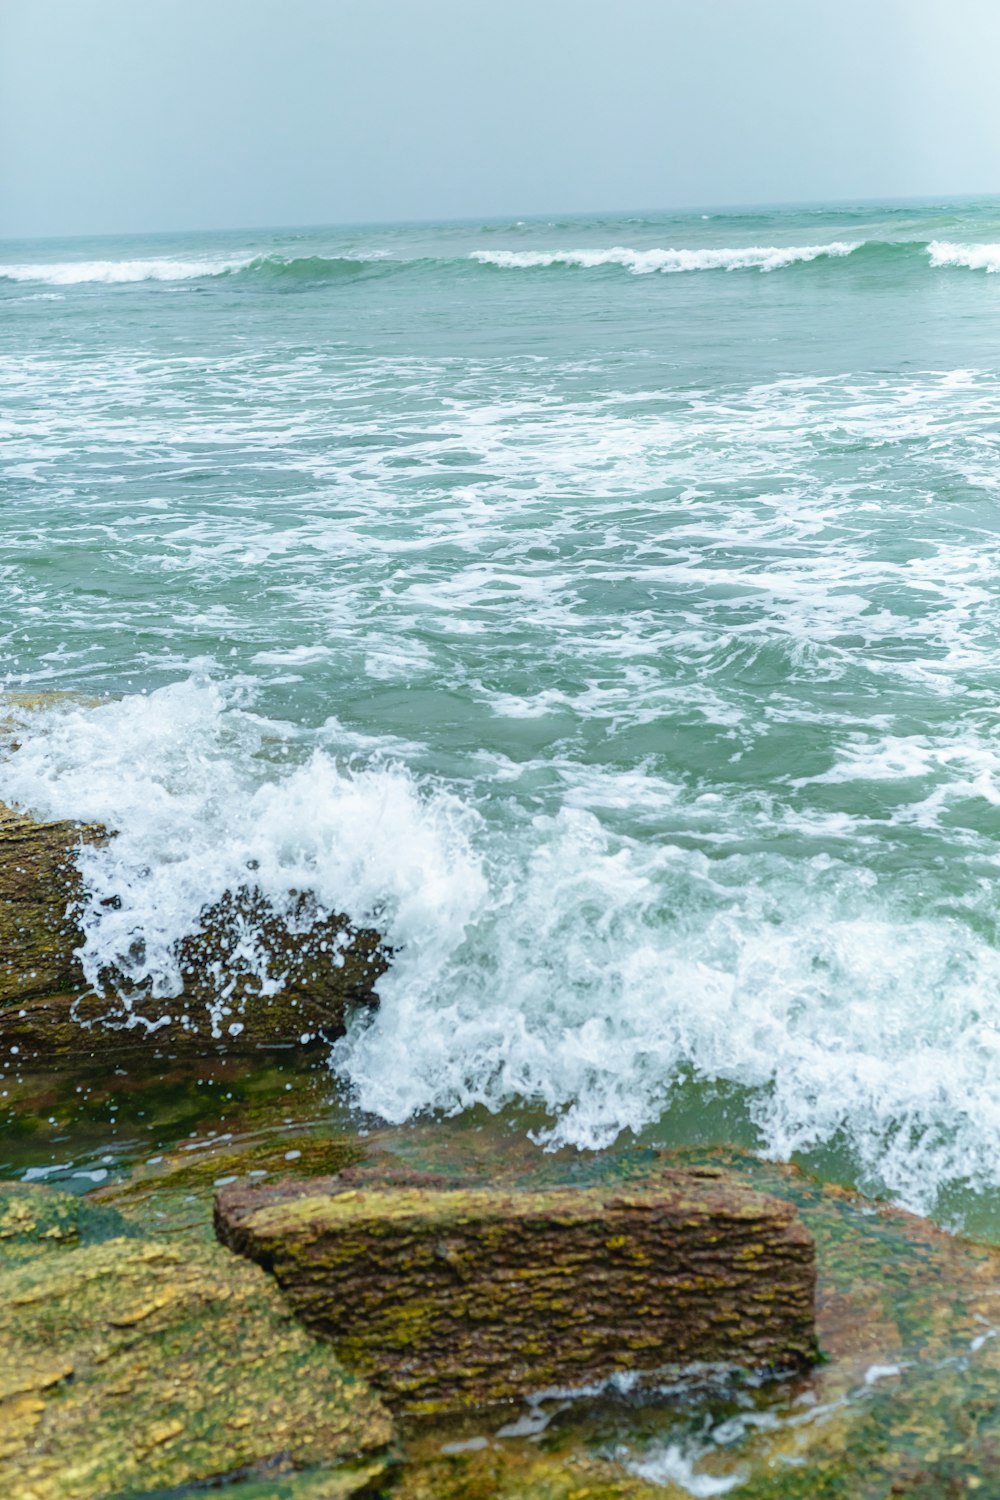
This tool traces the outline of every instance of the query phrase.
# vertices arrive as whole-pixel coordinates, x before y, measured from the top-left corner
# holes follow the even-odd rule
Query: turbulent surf
[[[307,887],[325,908],[380,928],[394,954],[377,1015],[359,1018],[330,1061],[360,1107],[396,1121],[426,1110],[509,1109],[542,1142],[592,1148],[629,1131],[662,1143],[713,1132],[806,1161],[952,1219],[988,1214],[1000,1183],[1000,922],[1000,759],[995,734],[1000,646],[1000,377],[992,338],[1000,211],[972,202],[1,245],[0,424],[7,532],[0,611],[9,745],[0,760],[0,797],[44,817],[97,819],[120,836],[85,853],[84,967],[93,980],[130,962],[159,994],[177,993],[176,942],[226,890],[252,879],[277,907]]]

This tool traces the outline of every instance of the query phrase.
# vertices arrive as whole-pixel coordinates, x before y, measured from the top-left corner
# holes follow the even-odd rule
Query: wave
[[[1000,272],[1000,243],[959,244],[952,242],[934,240],[926,247],[932,266],[936,268],[964,268],[995,273]]]
[[[41,282],[53,285],[72,285],[88,283],[136,283],[146,281],[182,281],[223,274],[243,268],[251,263],[249,258],[225,260],[215,259],[195,259],[187,260],[162,257],[149,259],[75,261],[47,263],[0,264],[0,279],[18,282]]]
[[[395,959],[379,985],[381,1011],[357,1020],[332,1056],[362,1108],[397,1122],[426,1110],[499,1109],[519,1100],[548,1116],[545,1143],[597,1149],[657,1121],[693,1078],[742,1096],[760,1148],[780,1159],[845,1140],[865,1183],[925,1212],[948,1184],[997,1185],[1000,1129],[995,1087],[1000,953],[987,937],[940,913],[904,913],[895,897],[875,891],[866,869],[748,849],[727,872],[696,848],[617,835],[591,810],[568,802],[550,814],[501,820],[437,782],[425,783],[385,758],[350,765],[319,743],[292,764],[272,752],[299,738],[294,727],[260,717],[240,686],[193,679],[94,707],[67,703],[20,713],[17,747],[0,760],[3,798],[45,817],[102,821],[119,831],[108,845],[80,850],[84,971],[97,988],[111,966],[145,979],[165,998],[183,993],[176,942],[196,928],[202,909],[254,872],[261,891],[283,912],[295,891],[311,889],[323,909],[381,929]],[[262,984],[278,982],[250,942],[245,962]]]
[[[256,257],[235,270],[241,276],[249,276],[287,283],[326,282],[355,277],[376,268],[389,266],[394,263],[383,257],[356,258],[348,257],[328,257],[320,255],[289,258],[271,255]]]
[[[695,271],[753,269],[772,271],[797,263],[809,262],[821,258],[843,258],[859,250],[864,242],[838,242],[817,245],[777,247],[771,246],[726,247],[693,249],[661,248],[635,249],[619,246],[608,249],[584,249],[545,251],[473,251],[470,258],[480,263],[506,269],[526,269],[568,266],[588,269],[607,266],[621,267],[635,274],[691,272]]]
[[[392,257],[382,254],[347,256],[265,254],[193,258],[163,257],[130,259],[0,264],[0,281],[44,284],[61,287],[85,284],[129,284],[238,279],[289,287],[340,282],[401,269],[469,270],[474,267],[509,270],[618,268],[634,275],[751,270],[769,272],[819,261],[855,259],[864,263],[929,257],[932,268],[959,268],[1000,272],[1000,243],[962,244],[937,240],[927,243],[919,241],[835,241],[816,245],[679,248],[675,247],[630,248],[625,246],[545,250],[476,250],[457,257]]]
[[[176,282],[247,275],[288,282],[330,281],[356,275],[380,265],[393,264],[382,257],[359,258],[314,256],[288,257],[277,255],[247,255],[243,257],[186,259],[165,257],[146,259],[78,261],[47,263],[0,264],[0,279],[16,282],[39,282],[59,286],[83,284],[132,284],[146,282]]]

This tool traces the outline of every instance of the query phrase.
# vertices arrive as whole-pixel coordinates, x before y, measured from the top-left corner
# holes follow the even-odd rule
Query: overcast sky
[[[0,235],[12,236],[278,225],[995,192],[1000,186],[1000,0],[587,0],[0,0]]]

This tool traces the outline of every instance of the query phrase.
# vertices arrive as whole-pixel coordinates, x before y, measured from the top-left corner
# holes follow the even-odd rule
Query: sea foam
[[[85,937],[81,955],[86,978],[99,989],[109,967],[151,984],[154,994],[179,997],[183,984],[174,944],[197,925],[198,913],[228,890],[253,883],[281,910],[291,909],[293,891],[311,890],[326,910],[345,912],[359,923],[376,921],[390,942],[410,946],[444,940],[462,922],[482,883],[477,859],[467,845],[468,812],[446,793],[423,798],[406,772],[394,766],[352,771],[318,749],[296,765],[282,767],[282,739],[290,730],[240,709],[237,690],[192,680],[88,710],[71,705],[26,717],[21,746],[2,766],[2,796],[46,818],[73,817],[103,823],[118,833],[108,846],[79,852],[88,893],[80,915]],[[267,986],[278,978],[261,969],[257,977]]]
[[[246,274],[280,282],[334,280],[376,266],[393,264],[387,257],[380,255],[359,258],[315,255],[300,257],[277,255],[248,254],[241,256],[188,259],[169,257],[41,263],[0,264],[0,281],[33,282],[64,286],[92,283],[109,285],[149,282],[180,282]]]
[[[944,241],[933,241],[926,247],[932,265],[937,268],[952,267],[986,271],[988,273],[1000,273],[1000,243],[960,244]]]
[[[858,250],[862,242],[834,242],[829,244],[800,246],[760,246],[686,249],[666,248],[635,249],[619,246],[606,249],[578,249],[547,251],[473,251],[470,258],[480,263],[506,269],[525,269],[567,266],[589,269],[616,265],[635,274],[692,272],[696,271],[753,269],[771,271],[824,257],[843,258]]]
[[[424,780],[379,755],[354,765],[335,752],[336,726],[312,737],[257,714],[241,686],[194,679],[94,708],[70,706],[21,716],[20,746],[0,764],[0,795],[43,816],[99,819],[120,832],[108,846],[80,852],[85,882],[83,964],[93,983],[111,962],[168,997],[181,992],[174,945],[226,889],[252,880],[281,908],[295,890],[312,889],[323,907],[380,927],[394,953],[376,1017],[360,1019],[334,1050],[334,1062],[365,1108],[399,1122],[423,1110],[499,1109],[520,1099],[543,1111],[542,1141],[594,1149],[655,1123],[685,1080],[697,1078],[740,1092],[762,1149],[782,1157],[844,1141],[868,1185],[883,1185],[912,1207],[927,1210],[947,1182],[996,1183],[1000,1148],[1000,1110],[994,1090],[1000,1035],[1000,953],[966,923],[941,915],[914,915],[863,866],[823,856],[789,859],[775,845],[753,850],[754,799],[730,808],[730,822],[745,820],[747,849],[719,862],[686,840],[633,838],[615,831],[581,783],[579,805],[532,816]]]

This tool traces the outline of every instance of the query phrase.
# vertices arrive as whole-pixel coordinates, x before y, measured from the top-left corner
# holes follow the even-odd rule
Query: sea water
[[[84,965],[92,978],[115,962],[179,997],[176,942],[226,888],[253,879],[279,904],[295,888],[382,930],[395,953],[376,1014],[357,1019],[330,1059],[358,1107],[395,1122],[428,1111],[519,1109],[541,1143],[601,1147],[632,1131],[650,1140],[727,1134],[780,1157],[798,1155],[922,1211],[974,1211],[1000,1184],[1000,204],[943,202],[0,244],[0,686],[14,695],[18,746],[0,761],[0,796],[41,816],[104,819],[121,836],[85,858]],[[15,706],[23,692],[63,694],[29,713]]]

